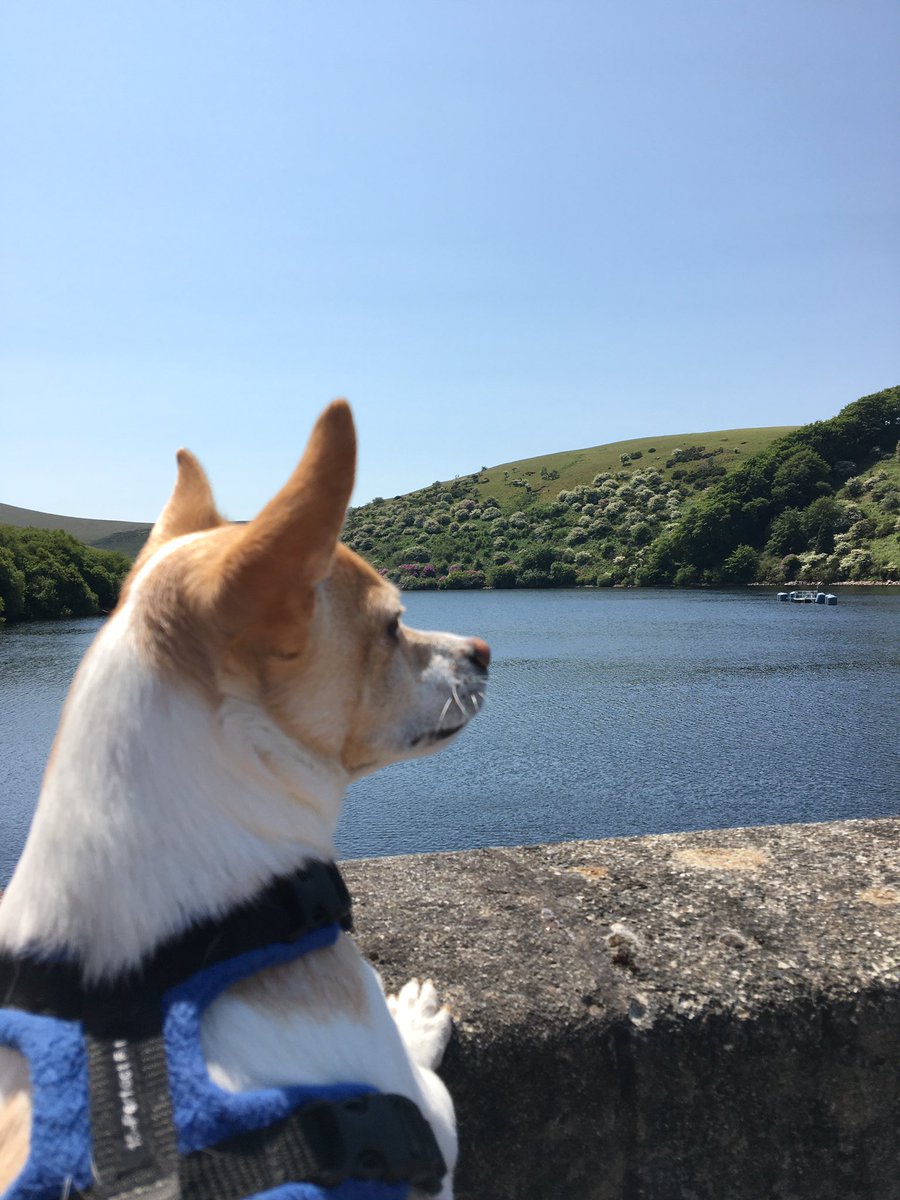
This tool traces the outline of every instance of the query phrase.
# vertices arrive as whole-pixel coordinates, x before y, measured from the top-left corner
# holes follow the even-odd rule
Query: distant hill
[[[718,431],[629,440],[486,467],[393,499],[380,498],[349,513],[345,540],[399,586],[409,590],[440,588],[668,585],[900,580],[900,458],[895,451],[900,430],[900,389],[892,388],[850,403],[838,416],[807,425]]]
[[[721,430],[631,439],[499,464],[389,500],[381,498],[350,512],[345,533],[346,541],[403,588],[461,587],[564,586],[635,582],[634,573],[650,542],[677,520],[684,506],[718,479],[726,476],[797,428],[796,426]]]
[[[27,509],[0,503],[0,523],[18,528],[30,527],[48,530],[63,530],[89,546],[122,552],[133,558],[144,544],[151,528],[151,524],[73,517]]]

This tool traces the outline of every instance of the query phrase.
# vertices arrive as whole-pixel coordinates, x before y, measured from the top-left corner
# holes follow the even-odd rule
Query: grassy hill
[[[675,523],[686,503],[797,428],[785,427],[722,430],[634,439],[499,464],[389,500],[380,498],[349,513],[345,535],[347,542],[403,588],[603,585],[631,582],[650,542]]]
[[[852,402],[836,417],[806,426],[716,431],[631,440],[502,464],[388,500],[380,498],[349,513],[345,540],[403,588],[532,587],[649,584],[739,584],[761,579],[779,583],[794,579],[824,581],[900,578],[900,538],[898,528],[900,465],[894,451],[900,431],[900,389],[895,388]]]
[[[482,469],[476,491],[482,500],[492,497],[501,502],[515,503],[517,490],[526,482],[538,495],[551,496],[561,489],[588,485],[598,473],[626,471],[630,473],[652,467],[666,479],[677,466],[667,467],[666,462],[680,449],[698,444],[712,452],[722,451],[720,463],[727,471],[738,465],[742,456],[753,455],[766,448],[777,438],[793,430],[795,426],[724,430],[633,439],[504,463],[495,467]]]
[[[0,525],[7,525],[17,528],[35,528],[47,530],[62,530],[88,545],[103,549],[115,550],[134,557],[146,539],[152,525],[141,523],[72,517],[27,509],[0,503]]]

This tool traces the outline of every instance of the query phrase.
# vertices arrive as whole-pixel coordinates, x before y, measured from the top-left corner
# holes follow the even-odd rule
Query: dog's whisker
[[[453,701],[452,695],[447,698],[447,699],[443,707],[439,718],[438,729],[442,727],[445,718],[449,708]]]
[[[456,685],[451,686],[452,697],[460,711],[461,715],[465,718],[465,709],[459,697]]]

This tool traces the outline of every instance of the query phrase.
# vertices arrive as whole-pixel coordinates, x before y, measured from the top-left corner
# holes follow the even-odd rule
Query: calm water
[[[763,823],[889,815],[900,808],[900,591],[843,588],[836,608],[780,604],[770,592],[682,592],[627,591],[406,594],[409,624],[484,636],[495,653],[486,707],[457,743],[430,758],[396,766],[354,785],[347,797],[339,838],[340,852],[349,857]],[[97,620],[17,626],[0,632],[0,884],[7,880],[24,840],[62,702],[74,668],[100,625]]]

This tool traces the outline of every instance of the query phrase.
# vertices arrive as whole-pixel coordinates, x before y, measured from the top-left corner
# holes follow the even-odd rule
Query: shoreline
[[[794,580],[779,582],[764,581],[747,584],[740,587],[726,587],[701,584],[677,587],[673,585],[641,588],[634,585],[618,583],[607,587],[595,585],[580,585],[567,587],[507,588],[448,589],[428,588],[400,589],[412,592],[479,592],[570,591],[608,591],[617,590],[683,592],[702,591],[735,591],[761,589],[815,588],[821,590],[840,588],[900,588],[900,580],[872,580],[823,582],[819,581]],[[76,615],[71,614],[52,617],[34,618],[26,620],[0,620],[0,635],[6,629],[29,625],[46,625],[64,621],[106,619],[111,613]]]

